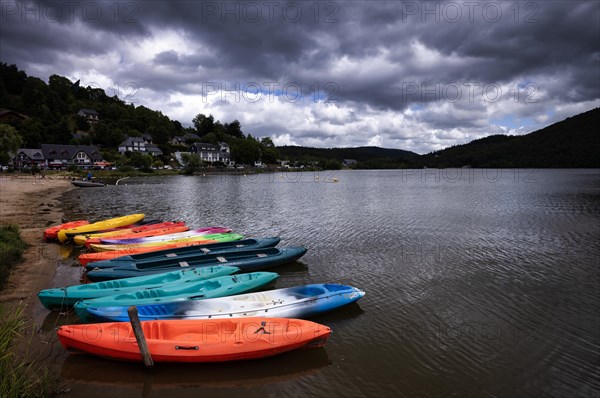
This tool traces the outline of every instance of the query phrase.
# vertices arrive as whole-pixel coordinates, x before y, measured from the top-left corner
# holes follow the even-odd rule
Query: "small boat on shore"
[[[140,320],[210,319],[214,319],[264,316],[265,317],[298,318],[305,318],[336,309],[354,302],[363,297],[365,292],[351,286],[335,284],[312,284],[220,298],[197,301],[190,300],[137,306]],[[128,321],[127,306],[103,307],[90,307],[86,311],[98,318],[113,321]]]
[[[80,234],[100,232],[116,228],[135,224],[143,220],[144,214],[133,214],[104,220],[74,228],[62,229],[58,232],[57,237],[61,242],[65,242],[75,236]]]
[[[45,229],[43,234],[44,240],[48,241],[53,240],[58,240],[58,232],[62,229],[66,229],[73,228],[89,224],[89,221],[85,220],[77,220],[55,226]]]
[[[97,182],[87,181],[74,180],[70,182],[74,185],[74,186],[82,188],[97,187],[103,187],[107,184]]]
[[[171,321],[156,321],[142,322],[142,331],[145,337],[153,362],[218,362],[255,359],[272,356],[297,349],[315,348],[323,346],[331,332],[329,327],[306,320],[269,318],[246,318],[242,319]],[[58,328],[57,333],[59,340],[65,349],[120,360],[141,362],[142,358],[131,324],[126,322],[91,324],[65,325]]]
[[[74,243],[81,246],[85,245],[88,246],[93,243],[100,243],[101,238],[116,237],[132,237],[157,236],[162,234],[166,234],[184,232],[189,229],[184,222],[164,221],[166,222],[159,222],[134,226],[127,228],[111,231],[77,235],[73,239]]]
[[[178,269],[182,267],[190,268],[199,267],[224,265],[233,266],[240,268],[242,272],[252,272],[271,268],[292,262],[300,258],[306,253],[307,249],[303,247],[291,247],[282,249],[274,248],[268,248],[221,253],[207,254],[200,259],[188,262],[186,261],[175,261],[167,265],[159,264],[142,264],[138,265],[130,263],[126,266],[110,268],[95,268],[87,272],[87,278],[92,281],[97,281],[108,280],[132,277],[157,273],[162,273]]]
[[[273,247],[280,243],[280,238],[275,237],[260,239],[246,239],[238,241],[217,243],[206,245],[192,246],[183,248],[159,251],[119,257],[112,260],[99,261],[86,265],[86,269],[115,268],[128,267],[132,268],[160,266],[170,266],[175,263],[178,265],[182,262],[192,263],[193,261],[202,259],[208,254],[238,252]]]
[[[166,302],[193,301],[222,297],[252,292],[262,289],[271,284],[278,278],[278,274],[270,272],[257,272],[251,273],[218,277],[195,282],[179,283],[165,287],[153,289],[144,289],[132,292],[78,301],[74,306],[74,310],[81,321],[93,321],[93,316],[86,310],[91,307],[118,306],[137,306],[147,304],[157,304]]]
[[[110,260],[117,261],[141,261],[150,260],[154,258],[166,258],[182,256],[193,255],[200,252],[207,253],[217,250],[228,249],[232,250],[259,249],[265,247],[275,247],[282,239],[278,237],[270,237],[272,238],[253,239],[251,238],[239,240],[224,241],[215,243],[201,244],[191,244],[186,246],[165,248],[156,247],[149,247],[135,252],[127,249],[123,250],[81,254],[79,257],[79,263],[85,267],[90,263]],[[112,265],[109,267],[116,267],[119,265]]]
[[[90,253],[85,253],[79,256],[79,260],[82,265],[97,261],[113,259],[118,257],[137,254],[146,253],[192,247],[200,247],[212,244],[228,242],[237,242],[244,238],[243,235],[231,233],[207,236],[203,236],[200,240],[189,240],[154,246],[141,246],[137,245],[117,246],[115,250]]]
[[[159,274],[101,282],[84,284],[58,288],[46,289],[39,292],[38,297],[43,306],[50,310],[58,310],[73,307],[77,301],[91,299],[139,291],[146,289],[154,289],[169,286],[176,283],[181,283],[196,282],[209,279],[233,274],[239,271],[237,267],[219,266],[217,267],[208,267],[187,269]]]
[[[157,247],[160,249],[165,249],[169,247],[180,247],[176,245],[185,246],[185,243],[193,244],[194,243],[208,243],[217,242],[223,240],[237,240],[242,239],[243,236],[229,232],[220,232],[217,228],[213,231],[208,231],[205,233],[199,234],[185,238],[181,238],[155,242],[136,243],[127,245],[109,245],[92,243],[89,248],[94,251],[99,252],[120,250],[127,249],[132,249],[148,247]],[[240,236],[236,239],[226,239],[232,236]]]
[[[211,233],[224,233],[231,232],[231,229],[226,227],[205,227],[194,230],[168,234],[159,236],[126,238],[120,237],[107,237],[100,240],[102,244],[115,245],[124,245],[139,244],[159,242],[172,241],[185,238],[189,238],[201,235],[205,235]]]

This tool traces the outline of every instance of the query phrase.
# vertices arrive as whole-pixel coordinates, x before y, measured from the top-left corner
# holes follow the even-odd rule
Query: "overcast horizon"
[[[441,2],[393,1],[344,2],[338,1],[56,1],[52,2],[1,0],[0,62],[15,64],[29,75],[45,79],[56,73],[84,86],[99,87],[125,101],[160,111],[188,127],[197,113],[210,114],[222,122],[241,121],[243,131],[259,137],[271,136],[277,145],[298,145],[318,147],[353,147],[370,145],[407,150],[423,154],[494,134],[525,134],[574,115],[600,106],[600,1],[447,1]]]

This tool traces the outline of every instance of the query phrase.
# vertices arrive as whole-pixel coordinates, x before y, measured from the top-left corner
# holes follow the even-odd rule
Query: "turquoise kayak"
[[[199,246],[192,246],[158,251],[118,257],[111,260],[98,261],[90,263],[85,266],[88,270],[105,268],[128,267],[135,267],[137,266],[146,267],[150,265],[159,266],[165,266],[174,262],[179,263],[183,261],[190,262],[201,258],[210,253],[219,253],[258,249],[271,247],[275,247],[280,241],[279,236],[259,239],[245,239],[237,241],[225,242],[221,242]]]
[[[267,269],[295,261],[306,253],[307,249],[303,247],[290,247],[282,249],[274,248],[267,248],[251,250],[245,250],[223,253],[210,253],[191,261],[181,261],[176,258],[172,259],[168,263],[154,264],[140,264],[140,265],[128,263],[128,265],[111,268],[104,268],[94,269],[87,272],[88,279],[94,281],[109,280],[122,278],[126,278],[157,273],[162,273],[183,268],[188,268],[223,265],[234,266],[240,268],[241,272],[252,272]]]
[[[271,284],[278,278],[278,274],[269,272],[257,272],[244,274],[220,277],[198,282],[178,284],[163,288],[141,290],[134,292],[80,301],[75,304],[74,308],[77,315],[82,321],[89,321],[93,319],[86,310],[90,307],[121,306],[129,307],[133,305],[138,306],[148,304],[156,304],[165,302],[194,301],[203,300],[207,298],[225,297],[259,290]]]
[[[364,296],[365,292],[352,286],[333,284],[312,284],[239,295],[231,297],[213,298],[200,301],[189,300],[152,304],[137,306],[139,317],[141,321],[154,320],[209,319],[214,320],[247,317],[305,318],[327,312],[355,302]],[[87,311],[100,319],[112,321],[128,321],[127,307],[123,306],[105,307],[96,307],[90,306]]]
[[[179,283],[194,282],[233,274],[239,271],[238,267],[220,266],[216,267],[193,268],[157,274],[153,274],[145,276],[93,283],[58,288],[46,289],[39,292],[38,297],[43,306],[50,310],[58,310],[74,306],[76,302],[87,299],[91,299],[125,293],[133,292],[144,289],[152,289],[164,287]]]

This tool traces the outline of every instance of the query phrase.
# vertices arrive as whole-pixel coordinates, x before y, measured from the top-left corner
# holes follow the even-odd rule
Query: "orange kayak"
[[[91,262],[106,260],[111,260],[117,257],[150,252],[169,249],[214,243],[226,241],[240,240],[244,236],[236,234],[231,234],[231,239],[211,239],[191,241],[181,241],[168,244],[164,244],[159,246],[127,246],[116,250],[83,254],[79,256],[79,261],[82,266],[84,266]]]
[[[73,228],[89,224],[89,221],[85,220],[78,220],[47,228],[44,232],[43,236],[45,241],[54,240],[58,239],[57,233],[62,229],[66,229]]]
[[[113,235],[109,235],[111,238],[126,239],[159,236],[175,233],[188,231],[189,227],[183,222],[173,223],[171,225],[166,225],[159,227],[143,230],[138,230],[134,229]],[[91,237],[85,240],[85,245],[89,248],[91,244],[100,244],[102,239],[109,237],[107,236],[97,236],[95,237]]]
[[[249,317],[245,318],[216,320],[212,319],[196,320],[176,320],[146,321],[141,323],[150,354],[154,362],[218,362],[264,358],[297,349],[316,348],[324,345],[331,332],[329,327],[310,321],[297,319]],[[61,326],[57,331],[60,342],[67,350],[80,351],[99,356],[113,359],[131,361],[141,361],[142,359],[136,339],[129,322],[112,322],[106,323],[67,325]]]

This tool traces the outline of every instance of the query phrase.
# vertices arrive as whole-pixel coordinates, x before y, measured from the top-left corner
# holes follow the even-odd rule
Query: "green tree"
[[[209,143],[216,145],[217,145],[218,141],[218,139],[215,133],[213,132],[207,134],[202,137],[202,142]]]
[[[23,121],[19,130],[19,132],[23,139],[23,146],[27,148],[39,148],[42,143],[44,143],[42,137],[46,137],[45,129],[42,123],[38,119],[30,118]]]
[[[6,124],[0,124],[0,163],[6,164],[10,161],[10,157],[9,153],[13,153],[16,152],[23,142],[22,138],[14,127]]]
[[[146,172],[151,170],[151,166],[153,161],[152,156],[147,154],[143,154],[140,152],[132,152],[129,159],[129,164],[134,167]]]
[[[45,82],[38,78],[32,77],[28,77],[25,84],[21,95],[23,103],[25,104],[25,113],[31,116],[41,118],[43,123],[51,123],[55,122],[54,118],[50,109],[48,106],[48,88]]]
[[[203,114],[199,114],[193,119],[193,123],[199,136],[202,136],[209,133],[213,131],[214,127],[214,118],[212,115],[206,116]]]
[[[224,128],[224,132],[229,135],[233,137],[239,138],[243,138],[243,133],[241,129],[241,124],[237,119],[230,123],[225,123]]]
[[[270,137],[265,137],[260,140],[261,154],[261,159],[264,163],[271,164],[275,164],[280,155],[275,145]]]
[[[182,161],[184,165],[184,174],[191,175],[197,172],[201,169],[203,165],[200,157],[194,154],[187,153],[183,153],[181,157]]]
[[[236,162],[243,164],[254,164],[255,161],[259,159],[261,155],[260,144],[249,135],[247,139],[236,139],[231,148],[232,155]]]

